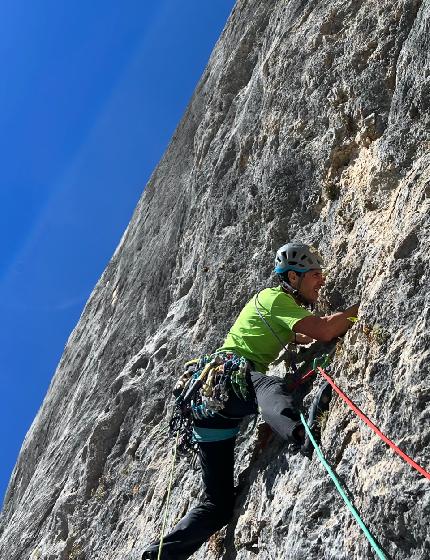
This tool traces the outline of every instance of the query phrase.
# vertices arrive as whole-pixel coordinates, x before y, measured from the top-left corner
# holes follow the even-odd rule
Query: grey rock
[[[12,560],[94,560],[138,558],[145,545],[161,533],[173,445],[167,434],[171,390],[183,361],[218,347],[241,307],[256,290],[275,282],[271,272],[274,249],[293,238],[317,245],[328,261],[326,289],[318,310],[323,312],[360,300],[360,321],[346,336],[333,364],[335,380],[381,429],[428,471],[430,466],[429,309],[430,81],[429,47],[430,2],[413,0],[350,1],[238,0],[184,116],[146,188],[120,244],[94,290],[68,342],[41,409],[25,439],[9,485],[1,516],[0,557]],[[238,502],[233,522],[193,556],[197,559],[361,560],[375,556],[317,460],[287,455],[285,443],[274,437],[266,446],[261,429],[245,424],[237,447]],[[321,445],[371,531],[392,559],[429,559],[430,483],[400,459],[336,398],[332,402]],[[199,475],[182,457],[177,462],[167,516],[168,528],[199,499]],[[284,374],[281,363],[272,371]]]

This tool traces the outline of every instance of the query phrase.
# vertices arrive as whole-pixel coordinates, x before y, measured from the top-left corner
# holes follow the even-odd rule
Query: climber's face
[[[320,291],[325,282],[325,279],[323,275],[321,270],[312,270],[307,272],[303,275],[301,283],[299,287],[299,291],[304,298],[311,303],[315,303],[318,299]]]
[[[320,289],[325,284],[325,279],[321,270],[312,270],[305,273],[300,276],[294,272],[289,272],[288,274],[291,285],[296,289],[298,289],[300,295],[309,303],[314,303],[318,300]]]

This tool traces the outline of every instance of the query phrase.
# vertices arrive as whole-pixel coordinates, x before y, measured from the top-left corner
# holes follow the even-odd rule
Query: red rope
[[[304,383],[306,379],[307,379],[316,373],[316,371],[315,370],[311,370],[308,372],[296,381],[291,385],[290,391],[292,391],[296,389],[302,384]]]
[[[371,429],[403,459],[425,477],[430,480],[430,473],[419,465],[405,453],[387,437],[383,434],[377,426],[360,410],[334,382],[326,372],[321,367],[317,367],[319,372],[330,384],[333,388],[346,403]]]

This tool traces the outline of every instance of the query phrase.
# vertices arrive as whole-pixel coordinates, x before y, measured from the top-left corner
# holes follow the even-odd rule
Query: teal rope
[[[300,414],[301,420],[310,439],[316,451],[321,462],[328,472],[341,496],[352,514],[364,533],[377,555],[382,560],[388,560],[377,544],[361,518],[359,514],[347,496],[335,474],[326,460],[314,438],[312,433],[302,413]]]

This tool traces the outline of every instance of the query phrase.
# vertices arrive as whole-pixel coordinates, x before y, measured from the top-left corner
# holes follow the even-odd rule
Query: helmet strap
[[[279,275],[281,283],[281,287],[289,294],[293,296],[299,303],[303,305],[308,306],[313,305],[305,299],[300,292],[300,287],[303,280],[303,275],[300,273],[297,288],[294,288],[283,276]]]

